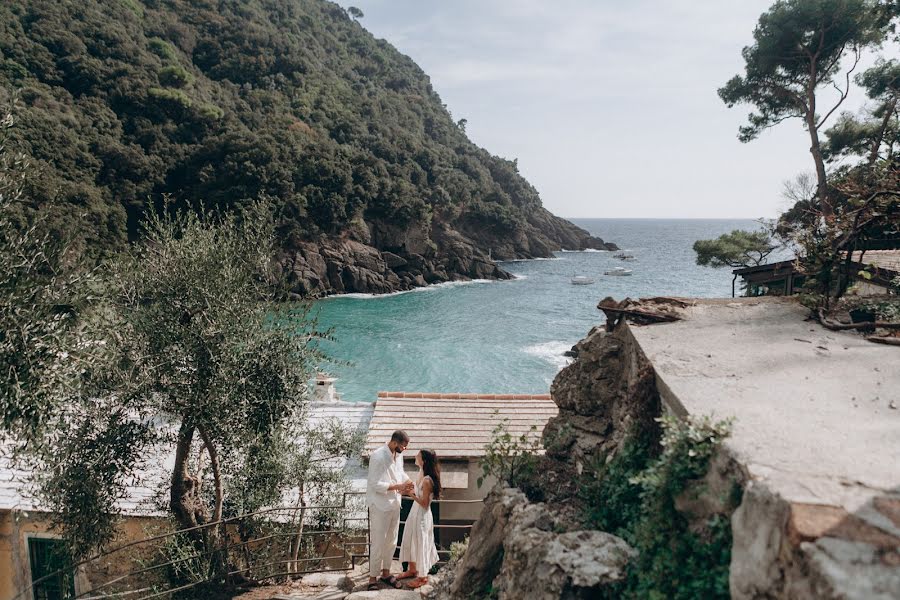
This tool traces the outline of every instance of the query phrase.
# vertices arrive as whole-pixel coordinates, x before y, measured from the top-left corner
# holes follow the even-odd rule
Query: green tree
[[[754,31],[754,43],[743,49],[746,74],[733,77],[719,91],[720,98],[730,107],[744,103],[753,105],[757,112],[749,114],[749,123],[740,128],[739,139],[744,142],[754,139],[764,130],[790,118],[802,118],[810,138],[810,149],[817,177],[817,197],[822,215],[828,219],[833,213],[819,131],[848,96],[850,89],[850,78],[864,48],[881,42],[885,36],[884,23],[870,0],[779,0],[766,12],[761,15]],[[823,107],[818,104],[820,88],[833,85],[838,91],[838,99],[830,106]],[[849,56],[851,65],[842,70],[842,59]]]
[[[881,59],[874,66],[856,77],[857,84],[864,88],[868,97],[872,102],[858,115],[843,112],[835,125],[826,131],[827,141],[823,149],[826,160],[832,161],[847,157],[864,158],[870,168],[878,159],[888,159],[893,156],[895,147],[900,141],[900,112],[898,112],[898,100],[900,100],[900,61]]]
[[[350,16],[356,20],[363,19],[364,15],[363,11],[357,7],[353,6],[347,7],[347,12]]]
[[[56,405],[70,388],[77,386],[79,378],[78,350],[84,342],[75,328],[75,300],[79,277],[61,273],[64,260],[64,247],[44,230],[42,221],[29,222],[26,212],[29,163],[26,156],[13,150],[10,134],[15,121],[11,104],[0,113],[0,266],[0,362],[3,366],[0,375],[0,438],[10,434],[18,442],[29,442],[39,435]]]
[[[696,254],[696,263],[701,266],[740,268],[738,267],[756,266],[765,263],[768,256],[779,247],[773,242],[771,234],[767,231],[758,230],[756,231],[734,230],[713,240],[699,240],[694,243],[693,248]]]
[[[106,268],[96,290],[103,300],[85,320],[105,343],[93,356],[81,394],[72,397],[58,415],[40,449],[39,490],[48,507],[59,515],[58,523],[77,557],[110,540],[115,532],[116,500],[144,466],[151,469],[157,457],[174,454],[174,466],[169,475],[169,507],[179,526],[185,529],[221,520],[229,494],[245,499],[264,492],[247,488],[255,481],[273,499],[298,482],[289,480],[287,466],[276,479],[259,476],[252,458],[267,448],[279,448],[276,463],[295,461],[307,414],[308,379],[318,355],[308,342],[316,335],[303,307],[275,303],[268,270],[274,238],[268,206],[256,202],[240,212],[224,216],[212,213],[170,212],[147,218],[144,237],[123,257]],[[217,548],[221,538],[217,526],[191,533],[192,542],[207,550]]]

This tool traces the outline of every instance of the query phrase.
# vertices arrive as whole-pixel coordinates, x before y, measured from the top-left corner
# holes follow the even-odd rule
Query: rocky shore
[[[428,228],[419,223],[402,226],[382,221],[362,222],[339,236],[328,236],[294,243],[277,258],[276,276],[286,284],[292,298],[318,297],[344,293],[368,293],[379,294],[402,291],[437,283],[480,279],[501,280],[513,277],[495,261],[548,257],[558,250],[617,250],[618,246],[591,235],[586,231],[540,208],[525,223],[511,230],[465,221],[453,223],[435,221]]]

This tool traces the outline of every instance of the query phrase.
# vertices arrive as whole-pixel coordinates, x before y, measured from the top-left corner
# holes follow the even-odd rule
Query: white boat
[[[614,269],[604,272],[604,275],[611,276],[628,276],[632,275],[633,271],[629,269],[626,269],[622,267],[615,267]]]
[[[571,284],[576,285],[589,285],[594,283],[594,279],[584,276],[574,276],[571,280]]]

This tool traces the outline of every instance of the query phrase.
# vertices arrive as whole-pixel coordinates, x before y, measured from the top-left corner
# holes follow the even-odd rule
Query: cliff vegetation
[[[386,42],[373,38],[344,8],[324,0],[191,0],[39,1],[6,3],[0,6],[0,96],[19,95],[15,144],[29,157],[40,176],[31,178],[28,209],[19,218],[27,223],[39,215],[91,259],[119,251],[138,236],[144,214],[161,209],[163,194],[172,193],[174,207],[232,210],[269,196],[276,210],[282,275],[300,295],[348,291],[382,292],[451,279],[506,276],[492,260],[545,256],[557,248],[605,248],[603,242],[543,209],[538,192],[519,174],[516,161],[494,156],[469,141],[462,120],[456,123],[421,68]]]

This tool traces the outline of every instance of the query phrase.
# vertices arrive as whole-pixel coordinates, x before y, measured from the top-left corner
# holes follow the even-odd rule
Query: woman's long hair
[[[433,485],[433,496],[436,500],[440,498],[441,491],[440,466],[436,453],[432,450],[422,449],[420,452],[422,457],[423,467],[423,473],[432,479]]]

